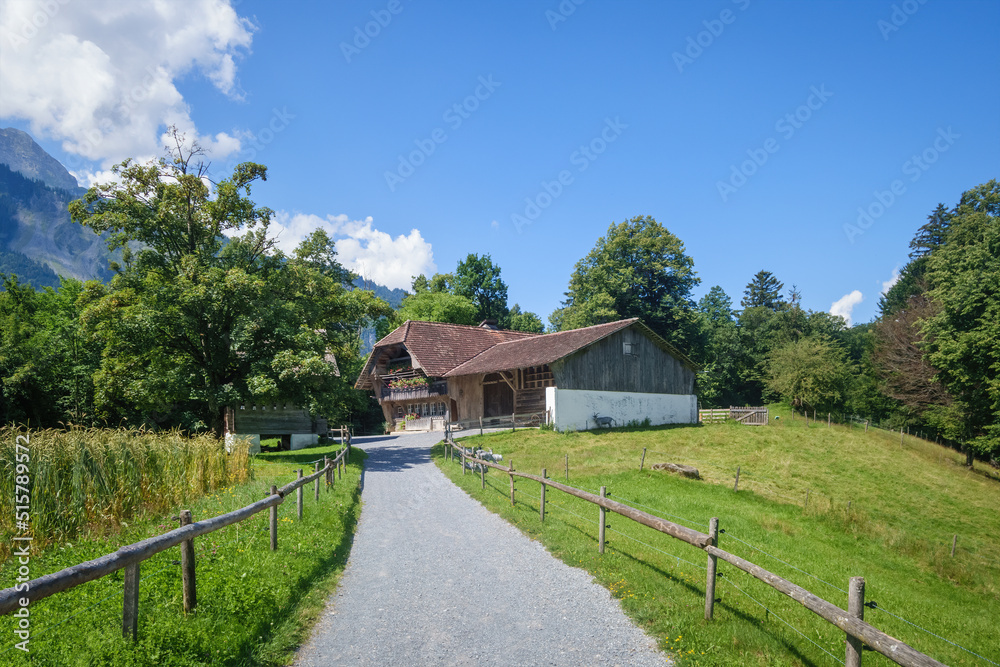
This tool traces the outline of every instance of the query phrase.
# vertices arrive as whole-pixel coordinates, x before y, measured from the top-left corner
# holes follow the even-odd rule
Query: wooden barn
[[[474,425],[481,419],[503,418],[533,425],[551,420],[558,429],[584,429],[607,423],[619,425],[650,419],[650,423],[697,423],[697,403],[694,394],[695,364],[641,322],[634,318],[575,330],[546,334],[533,334],[429,322],[408,322],[377,343],[355,387],[375,390],[387,422],[398,428],[439,429],[447,422]]]

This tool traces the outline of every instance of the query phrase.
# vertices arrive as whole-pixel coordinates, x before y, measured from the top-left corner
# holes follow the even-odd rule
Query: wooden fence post
[[[324,456],[323,463],[324,470],[326,471],[324,475],[325,481],[325,485],[328,491],[332,483],[331,480],[329,464],[329,458],[326,456]]]
[[[900,448],[904,447],[903,446],[903,439],[904,431],[903,433],[903,428],[901,425],[900,432]]]
[[[277,551],[277,505],[270,506],[270,518],[269,522],[270,530],[270,551]],[[272,485],[270,489],[270,495],[277,495],[277,489],[276,485]]]
[[[299,486],[296,491],[297,495],[297,517],[300,522],[303,517],[303,506],[304,490],[302,486]],[[298,469],[297,474],[298,479],[303,479],[303,469]]]
[[[485,489],[485,480],[486,466],[481,464],[480,463],[481,481],[481,489]]]
[[[462,449],[461,460],[463,472],[463,477],[466,473],[466,456],[464,446]]]
[[[545,515],[545,507],[546,485],[541,483],[540,498],[540,505],[539,509],[540,517],[540,521],[544,523]],[[544,479],[547,477],[545,468],[543,468],[540,476]]]
[[[714,611],[714,602],[717,568],[717,557],[708,554],[707,559],[707,567],[705,601],[705,620],[712,620]],[[712,539],[711,545],[718,547],[718,518],[711,518],[709,526],[709,535]]]
[[[868,431],[869,425],[869,420],[866,419],[865,424],[865,433],[869,432]]]
[[[740,474],[740,466],[737,467],[737,468],[734,487],[734,492],[738,492],[738,486]]]
[[[832,417],[831,413],[828,412],[828,428],[832,427],[831,426],[831,417]]]
[[[342,476],[344,461],[343,456],[338,459],[337,472],[337,478],[342,480]],[[344,451],[346,452],[346,448]]]
[[[515,489],[514,476],[511,474],[509,474],[510,480],[510,497],[511,505],[514,506],[515,504]],[[509,473],[512,473],[514,471],[513,462],[512,458],[509,462]]]
[[[196,605],[195,557],[193,539],[181,542],[181,562],[183,607],[185,614],[190,613]],[[189,525],[192,521],[192,514],[190,510],[181,510],[179,514],[180,526]]]
[[[953,541],[951,551],[951,557],[954,558],[956,548],[957,544],[957,539],[958,535],[956,533],[953,538]]]
[[[512,413],[512,432],[516,431],[516,413]]]
[[[314,484],[314,500],[317,501],[319,500],[320,485],[319,477],[316,477]],[[321,465],[319,461],[317,461],[314,468],[314,472],[317,473],[321,470]]]
[[[124,595],[122,623],[123,637],[133,641],[137,640],[140,567],[141,561],[125,566],[124,571]]]
[[[479,417],[480,431],[480,435],[483,435],[484,431],[483,430],[483,420],[482,416]]]
[[[644,460],[646,453],[647,449],[648,448],[644,447],[640,464],[640,473],[643,469],[644,464]]]
[[[848,614],[863,621],[864,615],[864,597],[865,581],[863,577],[852,577],[849,582]],[[846,643],[846,654],[845,667],[860,667],[862,660],[863,641],[847,634]]]
[[[603,506],[599,506],[599,553],[603,554],[605,550],[605,539],[606,517],[606,511]],[[600,498],[606,498],[606,486],[600,486]]]

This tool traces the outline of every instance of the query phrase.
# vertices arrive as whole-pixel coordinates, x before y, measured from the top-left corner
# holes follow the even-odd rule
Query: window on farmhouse
[[[637,349],[635,344],[631,342],[623,342],[623,354],[627,356],[637,356]]]

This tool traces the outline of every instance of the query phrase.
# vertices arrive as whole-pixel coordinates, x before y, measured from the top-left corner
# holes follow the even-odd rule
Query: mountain
[[[407,291],[397,288],[391,289],[368,280],[358,277],[353,282],[353,286],[366,290],[370,290],[374,292],[376,296],[384,300],[394,309],[399,309],[401,305],[403,298],[408,295]]]
[[[49,187],[67,191],[76,198],[83,194],[84,190],[80,188],[76,180],[61,163],[46,152],[25,132],[12,128],[0,129],[0,162],[30,179],[40,181]]]
[[[398,310],[404,297],[408,295],[407,291],[397,288],[391,289],[368,280],[358,277],[353,282],[354,286],[361,289],[373,291],[375,295],[388,303],[393,309]],[[360,354],[365,358],[371,351],[376,341],[376,330],[374,326],[364,327],[360,333],[361,343]]]
[[[109,254],[105,242],[91,230],[71,222],[67,206],[70,201],[78,198],[85,192],[61,164],[49,155],[27,134],[14,128],[0,129],[0,272],[17,274],[22,282],[29,282],[37,288],[59,284],[56,275],[84,280],[95,279],[107,281],[112,275],[108,267]]]

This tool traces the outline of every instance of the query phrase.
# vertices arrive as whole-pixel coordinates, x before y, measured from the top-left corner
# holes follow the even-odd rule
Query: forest
[[[15,272],[0,274],[0,423],[36,426],[120,426],[221,433],[223,408],[241,402],[281,401],[306,406],[314,413],[373,432],[381,425],[377,403],[351,387],[363,363],[361,338],[373,328],[379,338],[409,318],[473,325],[490,318],[503,328],[535,332],[566,330],[636,316],[699,364],[697,390],[702,407],[784,402],[800,412],[831,414],[839,421],[866,421],[892,429],[907,428],[952,445],[973,459],[994,460],[1000,447],[1000,186],[995,179],[958,194],[954,205],[939,204],[924,221],[915,221],[909,259],[897,282],[882,296],[875,321],[849,326],[841,317],[802,308],[802,295],[788,276],[776,276],[764,268],[748,279],[743,295],[730,295],[715,285],[698,301],[693,294],[702,281],[681,240],[650,215],[613,222],[571,273],[562,304],[547,320],[508,302],[507,285],[491,256],[471,253],[449,273],[414,276],[410,292],[395,310],[338,262],[334,240],[318,229],[287,256],[276,248],[267,228],[274,212],[250,200],[252,185],[268,178],[265,166],[246,162],[218,184],[208,180],[199,148],[178,137],[169,157],[146,165],[127,160],[116,168],[117,183],[96,186],[70,205],[72,220],[101,234],[117,258],[107,282],[60,278],[59,285],[36,289]]]

